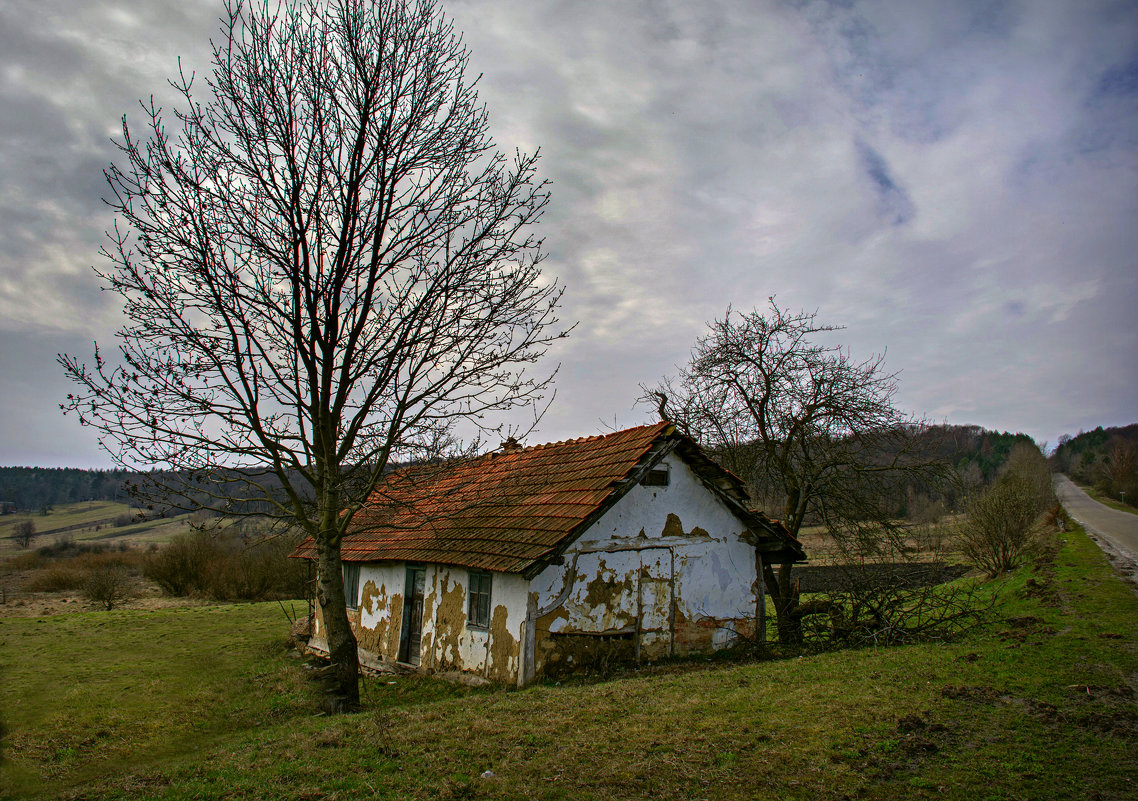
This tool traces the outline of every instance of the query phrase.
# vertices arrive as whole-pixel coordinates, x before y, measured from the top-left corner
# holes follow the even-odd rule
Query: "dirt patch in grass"
[[[941,694],[945,698],[977,704],[990,704],[998,702],[1000,696],[998,691],[992,686],[977,686],[947,685],[942,688]]]
[[[1043,619],[1033,615],[1006,618],[1004,622],[1009,628],[999,631],[996,636],[1003,640],[1019,643],[1032,642],[1038,642],[1039,638],[1055,634],[1055,629],[1046,625]]]

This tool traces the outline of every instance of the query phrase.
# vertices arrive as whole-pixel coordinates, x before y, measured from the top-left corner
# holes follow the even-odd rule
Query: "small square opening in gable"
[[[650,470],[644,478],[641,483],[645,486],[665,487],[669,485],[669,470],[667,465],[658,465]]]

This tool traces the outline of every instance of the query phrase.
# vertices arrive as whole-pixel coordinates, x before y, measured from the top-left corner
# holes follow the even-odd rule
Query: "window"
[[[492,573],[477,571],[470,571],[469,576],[468,603],[468,626],[488,629],[490,622],[490,612]]]
[[[648,471],[641,483],[645,486],[652,486],[665,487],[669,485],[669,471],[667,465],[660,465]]]
[[[358,605],[360,565],[357,563],[342,563],[344,591],[346,604],[349,609],[356,609]]]

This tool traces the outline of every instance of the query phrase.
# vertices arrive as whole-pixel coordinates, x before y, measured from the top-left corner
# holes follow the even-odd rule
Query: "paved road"
[[[1064,475],[1056,475],[1054,481],[1055,491],[1068,514],[1076,520],[1089,532],[1100,540],[1099,544],[1108,554],[1113,553],[1130,564],[1126,566],[1115,564],[1125,573],[1134,575],[1138,561],[1138,515],[1114,510],[1092,499]]]

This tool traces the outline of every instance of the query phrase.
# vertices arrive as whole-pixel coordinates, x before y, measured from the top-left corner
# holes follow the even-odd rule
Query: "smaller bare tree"
[[[128,578],[122,565],[109,565],[99,567],[91,572],[84,583],[83,588],[84,593],[88,600],[99,604],[105,609],[109,611],[128,597]]]
[[[824,524],[835,536],[871,552],[882,540],[899,540],[903,535],[896,519],[895,501],[902,479],[934,481],[944,466],[926,456],[925,425],[896,407],[897,375],[885,370],[883,354],[856,360],[846,349],[822,341],[840,328],[817,321],[816,313],[794,312],[769,299],[769,309],[742,313],[729,309],[693,347],[689,364],[681,369],[677,379],[667,379],[647,394],[660,404],[661,413],[710,450],[723,465],[748,483],[754,497],[782,509],[782,521],[794,537],[808,520]],[[790,564],[775,566],[763,563],[764,579],[777,617],[780,641],[793,643],[802,641],[799,589]]]
[[[961,548],[965,556],[992,577],[1016,568],[1030,554],[1035,543],[1041,515],[1055,504],[1047,463],[1040,450],[1028,445],[1017,445],[1012,451],[1000,477],[993,486],[972,499],[968,506],[960,531]]]
[[[14,525],[14,538],[19,547],[24,548],[30,547],[36,535],[36,528],[34,522],[30,519],[20,521]]]

